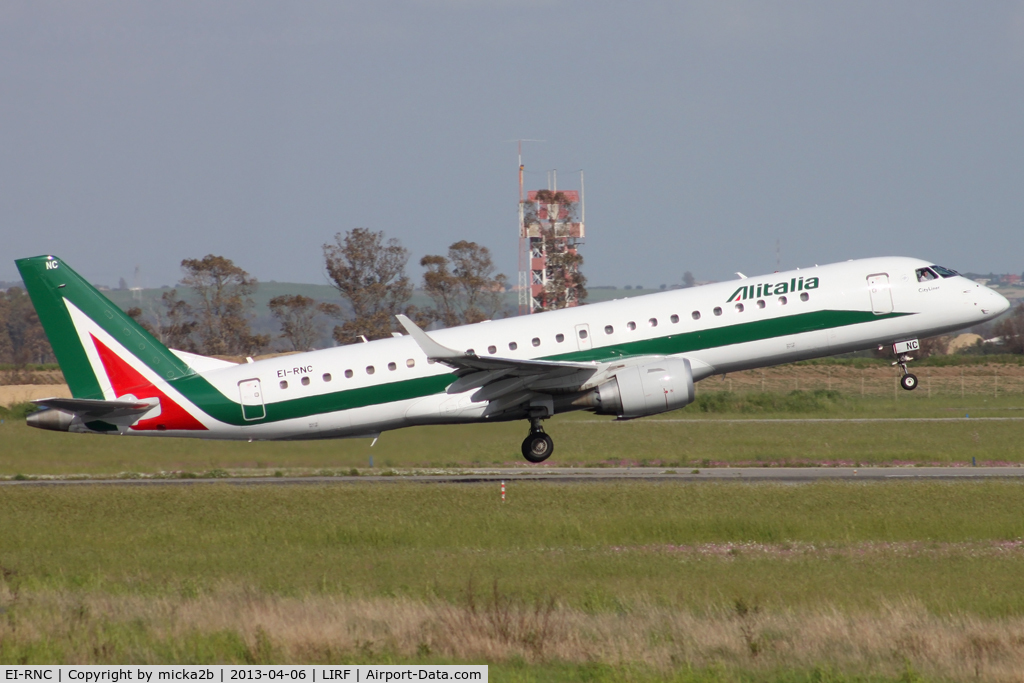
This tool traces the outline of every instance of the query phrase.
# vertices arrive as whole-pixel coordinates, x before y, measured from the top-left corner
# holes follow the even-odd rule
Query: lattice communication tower
[[[579,173],[581,190],[557,190],[557,172],[549,173],[549,188],[544,190],[531,190],[523,197],[523,167],[520,163],[519,183],[520,187],[519,216],[520,248],[519,291],[519,315],[576,306],[580,303],[582,289],[580,285],[579,267],[582,261],[578,248],[585,237],[583,191],[583,173]]]

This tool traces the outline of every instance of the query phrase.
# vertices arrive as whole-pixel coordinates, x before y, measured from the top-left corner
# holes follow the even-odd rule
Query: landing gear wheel
[[[900,382],[901,387],[905,390],[911,391],[918,387],[918,378],[914,374],[908,373],[901,377]]]
[[[553,453],[553,441],[550,436],[543,432],[533,432],[522,442],[522,453],[526,460],[532,463],[540,463],[547,459]]]

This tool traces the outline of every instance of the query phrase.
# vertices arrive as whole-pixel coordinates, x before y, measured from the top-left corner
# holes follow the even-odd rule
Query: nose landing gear
[[[903,389],[910,391],[916,389],[918,385],[918,378],[907,370],[907,363],[914,359],[907,353],[912,350],[917,350],[921,347],[917,339],[893,344],[893,350],[897,357],[893,365],[898,365],[904,374],[900,379],[900,384]]]
[[[916,388],[918,384],[918,379],[914,374],[907,372],[904,367],[905,374],[901,377],[900,382],[901,387],[906,390],[912,390]]]
[[[522,453],[525,459],[532,463],[540,463],[547,459],[553,453],[553,440],[544,432],[540,417],[530,417],[531,430],[529,434],[522,444]]]

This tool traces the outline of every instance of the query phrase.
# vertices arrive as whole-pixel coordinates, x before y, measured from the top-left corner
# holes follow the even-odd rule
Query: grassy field
[[[513,484],[503,505],[494,486],[405,484],[257,487],[215,485],[198,488],[11,488],[0,490],[0,661],[130,662],[203,661],[489,661],[497,680],[960,680],[1017,680],[1024,643],[1024,488],[1015,482],[775,485],[551,484],[536,482]]]
[[[885,422],[785,422],[781,419],[928,417],[1024,417],[1024,396],[904,398],[895,401],[820,391],[791,394],[704,392],[691,407],[661,416],[625,422],[583,413],[557,417],[546,424],[557,445],[549,465],[605,466],[623,464],[674,467],[702,467],[732,465],[834,465],[971,464],[1024,463],[1024,448],[1019,437],[1024,421]],[[186,472],[199,474],[213,470],[243,470],[270,475],[277,471],[320,471],[337,474],[368,467],[372,455],[376,468],[419,468],[465,466],[524,465],[518,447],[526,431],[523,423],[427,427],[386,432],[373,448],[369,440],[275,443],[221,442],[166,438],[139,438],[52,433],[30,429],[16,415],[0,424],[0,476],[30,475]]]
[[[417,485],[391,479],[385,484],[165,487],[0,488],[0,662],[413,662],[488,662],[493,680],[508,681],[1020,681],[1024,649],[1024,484],[1007,482],[774,485],[515,482],[502,505],[495,485]],[[557,443],[551,465],[697,467],[743,464],[779,465],[1024,463],[1020,421],[853,422],[842,419],[1023,417],[1024,395],[898,395],[894,398],[843,390],[730,391],[725,378],[683,411],[627,423],[581,413],[558,417],[546,424]],[[16,408],[0,414],[0,476],[177,472],[167,476],[297,473],[345,474],[390,468],[525,465],[518,453],[523,423],[419,428],[386,433],[373,449],[366,440],[282,443],[242,443],[72,435],[29,429]],[[799,376],[809,386],[821,368],[810,367]]]

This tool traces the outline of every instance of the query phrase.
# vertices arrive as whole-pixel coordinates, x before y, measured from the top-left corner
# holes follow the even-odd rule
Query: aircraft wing
[[[43,398],[31,402],[42,407],[55,409],[81,416],[83,420],[108,419],[142,414],[153,408],[153,403],[142,401],[116,401],[66,398]]]
[[[474,401],[495,401],[500,398],[523,394],[524,400],[532,393],[541,393],[555,389],[566,390],[581,386],[600,369],[598,364],[515,359],[488,356],[484,357],[451,349],[438,343],[406,316],[399,314],[398,320],[426,355],[430,359],[456,369],[459,377],[447,390],[448,394],[460,393],[473,389],[481,389],[472,396]]]

